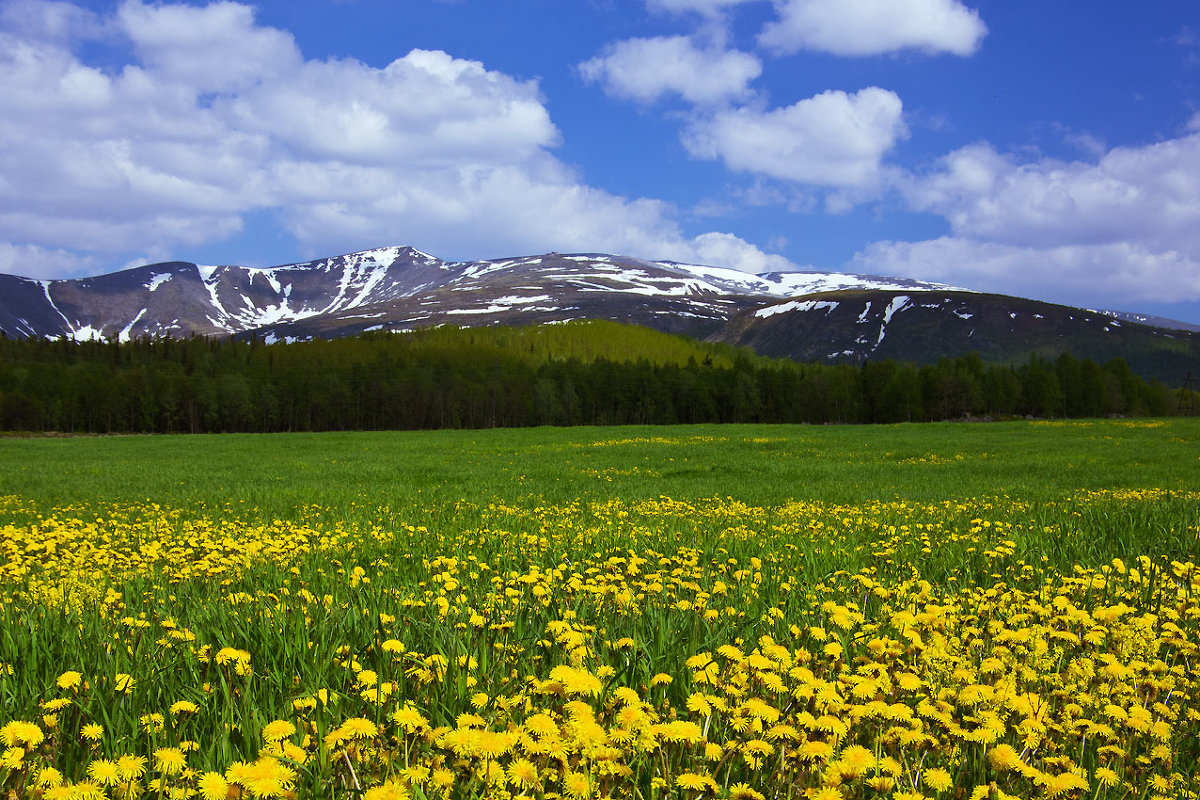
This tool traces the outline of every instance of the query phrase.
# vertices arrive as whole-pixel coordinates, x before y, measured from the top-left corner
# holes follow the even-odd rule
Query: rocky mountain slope
[[[1034,353],[1051,357],[1063,351],[1100,361],[1122,356],[1141,373],[1178,383],[1190,368],[1200,375],[1200,333],[1140,323],[1135,316],[1076,309],[906,279],[819,272],[749,274],[737,270],[600,254],[557,254],[453,263],[408,247],[391,247],[278,267],[204,266],[183,262],[153,264],[90,278],[42,281],[0,274],[0,329],[6,336],[81,339],[203,335],[255,337],[270,341],[347,336],[374,330],[398,331],[441,324],[464,326],[536,324],[581,319],[607,319],[749,347],[765,355],[825,361],[893,358],[926,362],[975,350],[990,360],[1024,360]]]
[[[83,339],[117,337],[258,334],[266,338],[352,335],[363,331],[435,325],[523,324],[584,318],[602,318],[647,325],[657,329],[706,335],[719,329],[736,312],[774,300],[819,291],[853,288],[909,289],[936,288],[935,284],[832,273],[775,273],[753,275],[735,270],[594,254],[572,255],[557,254],[472,262],[447,262],[409,247],[394,247],[279,267],[203,266],[181,262],[156,264],[85,279],[42,281],[0,275],[0,327],[9,335]]]

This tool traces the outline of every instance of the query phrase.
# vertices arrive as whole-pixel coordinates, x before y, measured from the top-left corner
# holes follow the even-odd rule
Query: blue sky
[[[0,271],[45,278],[85,275],[158,260],[268,265],[404,243],[452,260],[564,251],[610,252],[742,268],[839,270],[911,277],[1077,305],[1149,312],[1200,323],[1200,11],[1193,0],[1073,3],[985,0],[364,0],[239,3],[59,2],[0,0]]]

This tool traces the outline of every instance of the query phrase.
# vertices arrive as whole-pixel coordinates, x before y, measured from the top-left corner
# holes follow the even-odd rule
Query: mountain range
[[[1177,385],[1190,372],[1200,375],[1200,327],[1150,317],[1075,308],[908,279],[823,272],[774,272],[756,275],[732,269],[602,254],[550,254],[468,262],[449,262],[409,247],[388,247],[303,263],[264,268],[172,262],[142,266],[89,278],[45,281],[0,274],[0,330],[5,336],[69,339],[212,336],[254,337],[267,342],[348,336],[376,330],[399,331],[444,324],[464,327],[553,323],[579,319],[608,319],[750,348],[763,355],[827,362],[890,358],[924,363],[976,351],[986,360],[1025,361],[1032,355],[1054,357],[1063,352],[1099,361],[1123,357],[1137,373]]]

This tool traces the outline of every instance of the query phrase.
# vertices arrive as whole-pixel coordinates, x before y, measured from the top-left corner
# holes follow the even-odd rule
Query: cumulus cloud
[[[45,276],[54,270],[91,271],[124,254],[172,252],[225,239],[241,231],[249,214],[272,216],[314,257],[382,243],[410,243],[451,258],[552,249],[606,250],[695,261],[711,240],[684,236],[666,202],[618,197],[588,186],[550,151],[561,138],[543,103],[538,86],[439,51],[415,50],[380,69],[349,59],[305,59],[289,32],[258,24],[250,7],[231,1],[193,7],[126,0],[105,18],[68,3],[21,0],[3,5],[0,26],[0,268]],[[88,61],[89,44],[100,39],[128,49],[127,63],[102,66]],[[767,255],[737,239],[726,250],[737,266],[759,264]]]
[[[853,265],[857,269],[949,281],[980,289],[1049,298],[1075,304],[1200,300],[1200,171],[1200,133],[1143,146],[1113,148],[1094,162],[1022,161],[1000,153],[985,142],[962,148],[944,157],[931,173],[902,180],[900,191],[912,209],[941,215],[949,222],[950,235],[928,242],[878,242],[858,254]]]
[[[1108,151],[1095,162],[1064,162],[1046,159],[1025,163],[997,152],[990,144],[974,144],[944,156],[935,172],[909,180],[901,187],[912,208],[945,216],[956,235],[1014,244],[1042,246],[1108,244],[1136,240],[1155,248],[1184,247],[1200,255],[1200,146],[1200,136],[1195,134],[1141,147],[1119,147]]]
[[[1129,305],[1138,302],[1179,302],[1200,300],[1200,259],[1175,250],[1157,251],[1137,242],[1036,248],[960,237],[943,237],[919,242],[877,241],[856,255],[849,266],[855,271],[936,280],[980,290],[1054,301],[1070,305],[1137,310]]]
[[[933,53],[949,53],[965,56],[975,52],[986,33],[986,27],[977,12],[964,6],[959,0],[774,0],[779,19],[767,25],[760,34],[759,43],[769,50],[779,53],[793,53],[802,50],[815,50],[842,56],[868,56],[912,49]]]
[[[870,86],[853,94],[830,90],[780,109],[764,110],[750,107],[722,110],[691,125],[683,139],[688,150],[699,158],[721,159],[730,169],[797,183],[836,188],[870,188],[882,181],[882,156],[907,132],[902,119],[902,102],[894,92]]]
[[[762,65],[757,57],[744,52],[701,47],[689,36],[674,36],[625,40],[611,45],[600,55],[579,65],[580,72],[586,80],[602,84],[608,95],[648,104],[669,93],[675,93],[691,103],[698,105],[713,104],[745,96],[749,93],[748,85],[761,74]]]
[[[0,241],[0,273],[13,274],[36,279],[48,279],[60,277],[65,274],[74,274],[94,269],[97,265],[95,259],[79,255],[63,249],[50,249],[29,245],[16,245],[6,242]]]
[[[789,271],[797,269],[796,265],[781,256],[764,253],[756,247],[731,234],[714,232],[699,235],[686,244],[693,254],[689,259],[674,258],[678,261],[688,261],[708,265],[730,265],[747,272],[760,273],[771,271]]]

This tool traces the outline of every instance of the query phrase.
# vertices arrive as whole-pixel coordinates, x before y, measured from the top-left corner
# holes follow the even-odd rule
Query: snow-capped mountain
[[[77,340],[197,335],[251,337],[272,341],[339,337],[380,330],[399,331],[442,324],[465,327],[537,324],[582,319],[612,320],[749,347],[764,355],[824,361],[892,358],[922,363],[974,351],[991,360],[1025,360],[1032,354],[1049,357],[1065,352],[1102,362],[1119,356],[1144,375],[1179,381],[1188,370],[1200,373],[1200,333],[1157,320],[1145,325],[1136,316],[1084,310],[906,279],[819,272],[776,272],[754,275],[732,269],[602,254],[550,254],[455,263],[406,247],[389,247],[303,263],[272,267],[204,266],[182,262],[155,264],[84,279],[42,281],[0,274],[0,330],[5,336]]]
[[[182,262],[156,264],[85,279],[40,281],[0,275],[0,329],[10,336],[86,339],[115,337],[122,340],[144,336],[234,335],[255,332],[268,338],[348,335],[369,330],[400,329],[437,324],[516,324],[598,317],[645,324],[662,329],[708,335],[741,310],[778,299],[820,291],[851,288],[907,289],[938,288],[934,284],[833,273],[771,273],[758,276],[726,268],[648,261],[604,254],[546,255],[468,262],[448,262],[409,247],[390,247],[309,262],[265,268],[238,266],[203,266]]]

